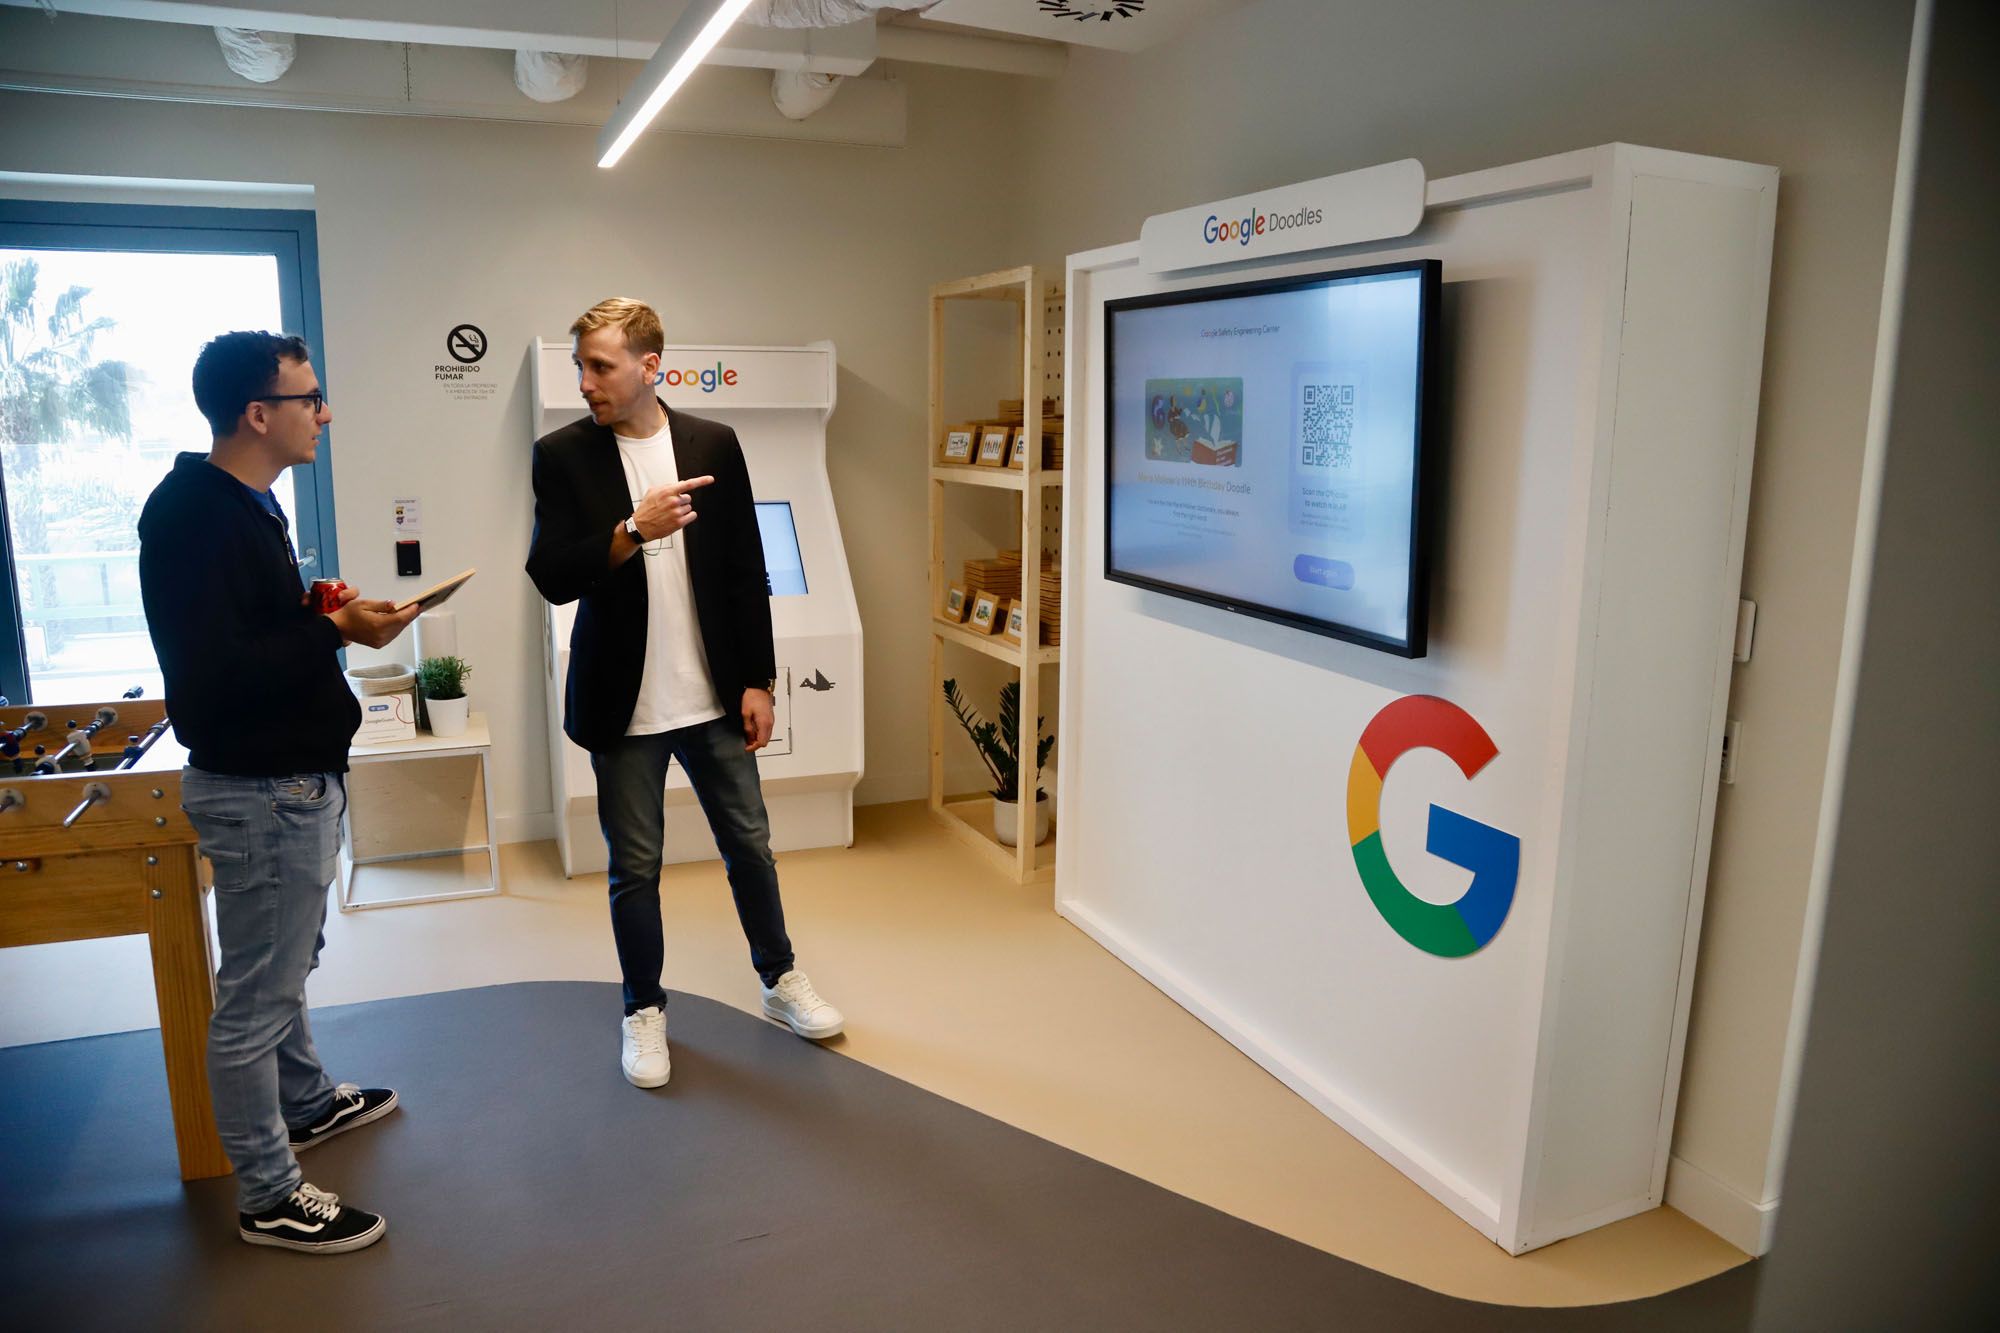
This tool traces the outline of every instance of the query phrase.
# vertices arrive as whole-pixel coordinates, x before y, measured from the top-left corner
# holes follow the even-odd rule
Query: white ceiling
[[[465,46],[538,49],[645,59],[684,8],[687,0],[587,0],[563,5],[541,0],[236,0],[232,3],[207,3],[202,0],[0,0],[0,4],[111,18],[258,28],[299,34]],[[1129,52],[1148,48],[1182,31],[1196,19],[1240,5],[1244,0],[940,0],[912,24],[890,11],[882,16],[892,27],[922,27],[933,21],[975,34],[1004,39],[1029,39]],[[724,46],[770,46],[776,32],[739,23]],[[853,44],[870,26],[865,21],[834,31]],[[913,10],[922,0],[906,0]]]
[[[1142,50],[1170,38],[1201,17],[1239,6],[1243,0],[943,0],[923,15],[929,19],[994,32],[1128,52]]]

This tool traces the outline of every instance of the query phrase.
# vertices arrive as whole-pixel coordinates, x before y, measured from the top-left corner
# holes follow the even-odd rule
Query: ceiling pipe
[[[783,28],[825,28],[873,18],[882,11],[921,12],[934,6],[940,0],[928,0],[915,4],[904,3],[900,0],[754,0],[744,13],[741,21],[757,26]]]
[[[773,72],[772,99],[779,112],[791,120],[802,121],[828,104],[833,98],[842,80],[841,76],[815,73],[809,71],[780,69]]]
[[[542,103],[555,103],[571,99],[584,89],[588,74],[588,56],[546,51],[521,49],[515,51],[514,78],[517,88],[530,99]]]
[[[273,83],[287,72],[296,58],[296,38],[293,34],[247,28],[216,26],[214,31],[226,63],[230,70],[246,80],[261,84]]]

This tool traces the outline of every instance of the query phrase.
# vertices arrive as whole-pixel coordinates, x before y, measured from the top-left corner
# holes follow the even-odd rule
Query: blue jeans
[[[289,1142],[288,1126],[316,1123],[329,1108],[335,1090],[312,1043],[305,1000],[306,976],[318,965],[330,881],[337,875],[341,819],[347,805],[341,774],[313,773],[281,778],[251,778],[215,774],[189,767],[182,771],[182,804],[214,869],[219,951],[216,1004],[210,1027],[207,1060],[219,1136],[237,1175],[240,1210],[261,1213],[285,1199],[302,1178]]]
[[[767,987],[792,968],[794,957],[786,931],[755,754],[746,751],[740,720],[726,717],[669,732],[624,738],[613,750],[592,753],[600,820],[608,851],[610,908],[615,944],[623,977],[625,1013],[667,1003],[660,983],[664,952],[659,882],[664,837],[664,786],[670,760],[678,759],[708,820],[724,865],[755,970]]]

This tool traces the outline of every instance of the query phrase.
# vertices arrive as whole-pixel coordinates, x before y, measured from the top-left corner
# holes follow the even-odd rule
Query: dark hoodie
[[[139,519],[141,592],[149,631],[161,665],[173,728],[195,768],[222,774],[262,777],[347,770],[348,748],[361,720],[360,705],[344,678],[337,654],[344,642],[331,620],[308,609],[283,525],[247,487],[199,453],[183,453],[150,496]]]

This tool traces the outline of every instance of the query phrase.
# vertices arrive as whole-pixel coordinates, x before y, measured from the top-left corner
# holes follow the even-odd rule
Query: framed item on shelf
[[[1005,606],[1003,636],[1016,644],[1023,642],[1025,633],[1025,604],[1016,600],[1010,600]]]
[[[1013,428],[1007,457],[1006,466],[1012,469],[1025,470],[1026,465],[1025,460],[1029,442],[1028,432],[1025,426]]]
[[[981,466],[1000,467],[1005,466],[1008,447],[1014,428],[1006,425],[988,425],[982,429],[976,463]]]
[[[940,614],[945,621],[954,624],[964,624],[971,609],[971,600],[962,586],[953,585],[948,588]]]
[[[991,593],[980,593],[974,602],[971,614],[971,627],[979,633],[992,634],[999,628],[1002,617],[996,600]]]
[[[967,465],[973,463],[977,430],[972,425],[956,425],[947,428],[940,454],[940,462],[947,464]]]

